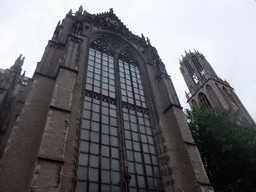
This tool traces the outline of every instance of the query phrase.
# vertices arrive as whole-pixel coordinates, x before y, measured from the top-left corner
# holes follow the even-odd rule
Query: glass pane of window
[[[123,113],[123,119],[127,121],[129,121],[129,117],[127,113]]]
[[[82,128],[86,129],[90,129],[90,121],[83,119],[82,124]]]
[[[91,132],[91,141],[94,142],[98,143],[99,141],[99,133],[93,132]]]
[[[111,186],[110,185],[102,184],[102,186],[101,184],[102,188],[101,192],[110,192],[111,190]]]
[[[99,158],[99,157],[94,155],[90,155],[90,165],[91,167],[95,167],[98,168],[99,166],[99,160],[98,162]]]
[[[126,149],[131,149],[132,151],[132,142],[128,140],[126,140]]]
[[[102,134],[102,144],[109,145],[109,136],[104,134]]]
[[[153,145],[149,145],[150,151],[152,154],[155,154],[155,147]]]
[[[141,153],[137,152],[135,152],[135,158],[136,162],[142,162],[142,160]]]
[[[102,94],[106,96],[108,96],[108,90],[102,89]]]
[[[113,191],[116,192],[120,192],[121,191],[121,187],[119,186],[113,186]]]
[[[111,156],[114,158],[119,158],[119,155],[118,148],[111,147]]]
[[[90,152],[93,154],[97,154],[98,156],[99,152],[99,144],[91,143]]]
[[[102,124],[102,133],[109,134],[109,126],[104,124]]]
[[[113,126],[117,126],[117,122],[116,118],[112,118],[111,116],[110,120],[110,124]]]
[[[83,118],[90,119],[90,116],[91,112],[87,110],[83,110]]]
[[[138,126],[140,127],[140,131],[141,133],[145,133],[145,127],[142,125]]]
[[[131,173],[135,173],[134,165],[135,164],[131,162],[127,162],[128,168],[128,172]]]
[[[104,89],[102,89],[102,95],[108,96],[109,95],[109,91]]]
[[[141,138],[142,142],[147,143],[146,135],[142,134],[141,133]]]
[[[92,121],[91,126],[92,130],[98,132],[99,132],[99,123],[93,122]]]
[[[108,71],[108,67],[107,66],[103,66],[102,68],[104,71]]]
[[[87,180],[87,167],[85,167],[79,166],[78,171],[78,179],[81,180]]]
[[[148,181],[148,185],[150,189],[155,189],[154,179],[152,177],[148,177],[147,179]]]
[[[90,84],[86,84],[86,89],[88,90],[92,90],[92,85]]]
[[[131,129],[136,132],[138,131],[137,124],[131,123]]]
[[[150,155],[146,154],[144,154],[144,159],[146,164],[151,164]]]
[[[87,72],[87,76],[92,78],[93,77],[93,73],[89,71]]]
[[[102,146],[102,153],[101,151],[102,155],[103,156],[109,157],[109,147],[107,146]]]
[[[84,140],[89,140],[89,131],[85,130],[82,129],[81,134],[81,139]]]
[[[109,79],[109,84],[114,86],[115,85],[115,81],[111,79]]]
[[[129,122],[125,121],[124,122],[124,128],[130,130],[130,127]]]
[[[108,116],[102,115],[102,123],[107,124],[109,124],[109,120]]]
[[[146,127],[147,133],[148,135],[152,135],[152,131],[150,127]]]
[[[160,172],[159,167],[155,167],[154,165],[154,173],[156,177],[160,177]]]
[[[104,77],[102,77],[102,81],[106,83],[108,83],[108,78]]]
[[[94,77],[94,79],[99,80],[101,79],[100,76],[101,75],[95,74]]]
[[[109,96],[112,98],[116,98],[115,93],[113,92],[109,92]]]
[[[84,108],[88,110],[92,109],[91,108],[91,103],[88,102],[84,102]],[[91,102],[91,101],[90,100],[90,102]]]
[[[90,168],[90,181],[98,181],[99,174],[99,170],[97,169]]]
[[[132,151],[127,150],[126,153],[127,151],[127,160],[130,161],[135,161],[133,159],[133,155]]]
[[[101,168],[104,169],[110,169],[109,160],[111,159],[107,158],[102,157],[101,167],[102,166]]]
[[[146,187],[145,180],[143,176],[138,176],[138,183],[140,188],[145,188]]]
[[[80,147],[80,151],[84,152],[88,152],[89,146],[89,142],[83,141],[81,141]]]
[[[152,167],[148,165],[146,165],[146,172],[148,176],[153,176]]]
[[[79,165],[87,166],[88,164],[88,154],[80,153],[79,161]]]
[[[142,164],[140,164],[136,163],[136,170],[138,174],[143,174],[143,168]]]
[[[119,184],[120,180],[120,173],[118,172],[114,172],[113,170],[112,175],[112,180],[113,184]]]
[[[113,127],[110,127],[110,134],[116,136],[117,136],[117,128]]]
[[[130,131],[126,130],[125,131],[125,139],[131,139]]]
[[[150,144],[154,144],[153,137],[152,136],[148,136],[148,140]]]
[[[136,179],[135,175],[131,174],[131,179],[130,186],[133,187],[137,186],[136,185]],[[137,189],[134,190],[137,192]],[[131,189],[132,192],[132,188]]]
[[[138,142],[133,142],[133,146],[135,151],[140,151],[140,147]]]
[[[98,184],[94,183],[89,183],[89,191],[91,192],[92,191],[96,191],[94,192],[98,191]],[[92,181],[93,181],[93,180],[92,179]]]
[[[103,170],[101,171],[102,175],[101,173],[102,178],[102,182],[105,183],[110,183],[110,171]]]
[[[111,164],[112,170],[118,171],[119,169],[119,160],[112,159],[111,162],[112,166]]]
[[[93,111],[92,116],[92,120],[98,122],[99,122],[99,114],[98,113],[94,113]]]
[[[86,182],[78,181],[77,184],[77,192],[87,192],[87,183]]]
[[[138,133],[134,132],[132,132],[133,140],[138,141],[139,140]]]
[[[147,153],[149,153],[148,145],[146,144],[142,144],[143,148],[143,151]]]
[[[148,119],[145,119],[145,122],[146,126],[150,126],[150,123]]]
[[[108,115],[108,108],[106,107],[102,107],[102,114],[107,115]]]
[[[118,142],[117,137],[111,136],[110,135],[111,145],[112,146],[118,146]]]

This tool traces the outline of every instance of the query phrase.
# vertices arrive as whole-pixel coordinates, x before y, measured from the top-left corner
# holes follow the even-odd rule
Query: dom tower
[[[150,43],[149,39],[132,34],[114,13],[111,8],[109,12],[98,14],[91,14],[85,11],[80,7],[74,14],[71,10],[62,21],[58,23],[52,39],[48,42],[44,54],[27,86],[28,92],[22,103],[22,110],[15,110],[15,103],[13,107],[15,112],[6,115],[11,116],[1,143],[0,158],[0,191],[68,191],[87,192],[109,191],[152,192],[175,191],[200,192],[213,191],[200,158],[199,153],[186,123],[183,112],[171,80],[156,50]]]
[[[203,103],[207,107],[211,107],[209,106],[216,107],[222,109],[226,109],[231,108],[236,111],[238,110],[239,116],[239,123],[252,123],[254,122],[250,115],[247,111],[234,91],[234,90],[227,81],[223,80],[219,77],[217,75],[211,66],[205,58],[204,55],[195,50],[194,52],[188,51],[185,55],[180,62],[180,68],[181,72],[189,90],[189,93],[186,93],[187,100],[190,106],[192,107],[198,108],[199,103]]]

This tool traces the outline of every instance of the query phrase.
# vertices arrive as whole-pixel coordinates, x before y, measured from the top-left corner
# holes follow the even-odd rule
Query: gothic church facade
[[[139,37],[131,33],[127,27],[122,23],[114,13],[112,9],[108,12],[100,14],[91,14],[80,9],[73,14],[71,10],[62,21],[58,23],[52,39],[48,43],[41,61],[37,65],[34,75],[24,83],[24,88],[12,97],[24,96],[12,103],[12,110],[8,110],[5,120],[1,142],[0,177],[1,191],[75,191],[79,192],[92,191],[184,191],[213,191],[200,158],[199,153],[186,123],[185,118],[172,82],[156,50],[144,36]],[[4,93],[14,93],[15,88],[10,86],[2,89]],[[11,98],[3,95],[0,105],[7,106],[3,99],[7,100]],[[12,80],[17,83],[17,78]],[[22,65],[18,65],[20,71]]]

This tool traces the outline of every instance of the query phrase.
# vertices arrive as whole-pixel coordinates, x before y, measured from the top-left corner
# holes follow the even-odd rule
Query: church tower
[[[71,9],[64,19],[58,23],[52,38],[47,44],[44,54],[27,86],[29,90],[21,110],[15,112],[10,133],[4,135],[5,144],[1,152],[0,167],[0,191],[59,191],[96,192],[100,191],[115,192],[127,192],[152,191],[156,192],[183,191],[209,192],[213,190],[207,176],[197,148],[193,140],[185,119],[180,103],[170,77],[155,48],[151,44],[148,38],[132,34],[111,9],[107,12],[99,14],[90,14],[81,7],[74,14]]]
[[[192,107],[198,108],[199,103],[203,103],[207,107],[216,107],[222,109],[226,109],[231,108],[236,111],[238,111],[239,117],[239,123],[252,123],[254,122],[250,115],[247,111],[234,91],[234,90],[227,81],[223,80],[219,77],[217,75],[202,53],[197,52],[199,51],[190,52],[192,51],[186,52],[185,50],[185,55],[180,62],[180,68],[181,72],[189,90],[189,93],[186,93],[187,100],[190,106]]]

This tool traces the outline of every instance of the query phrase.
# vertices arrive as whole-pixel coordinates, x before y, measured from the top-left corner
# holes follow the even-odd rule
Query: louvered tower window
[[[204,93],[200,92],[198,96],[199,97],[199,101],[202,103],[205,108],[210,108],[211,106],[211,105],[208,99]]]
[[[184,62],[184,64],[186,67],[191,77],[193,77],[194,71],[193,69],[187,60]]]
[[[203,69],[197,58],[194,56],[192,57],[192,61],[194,65],[200,74],[202,74],[200,73],[204,70]]]

